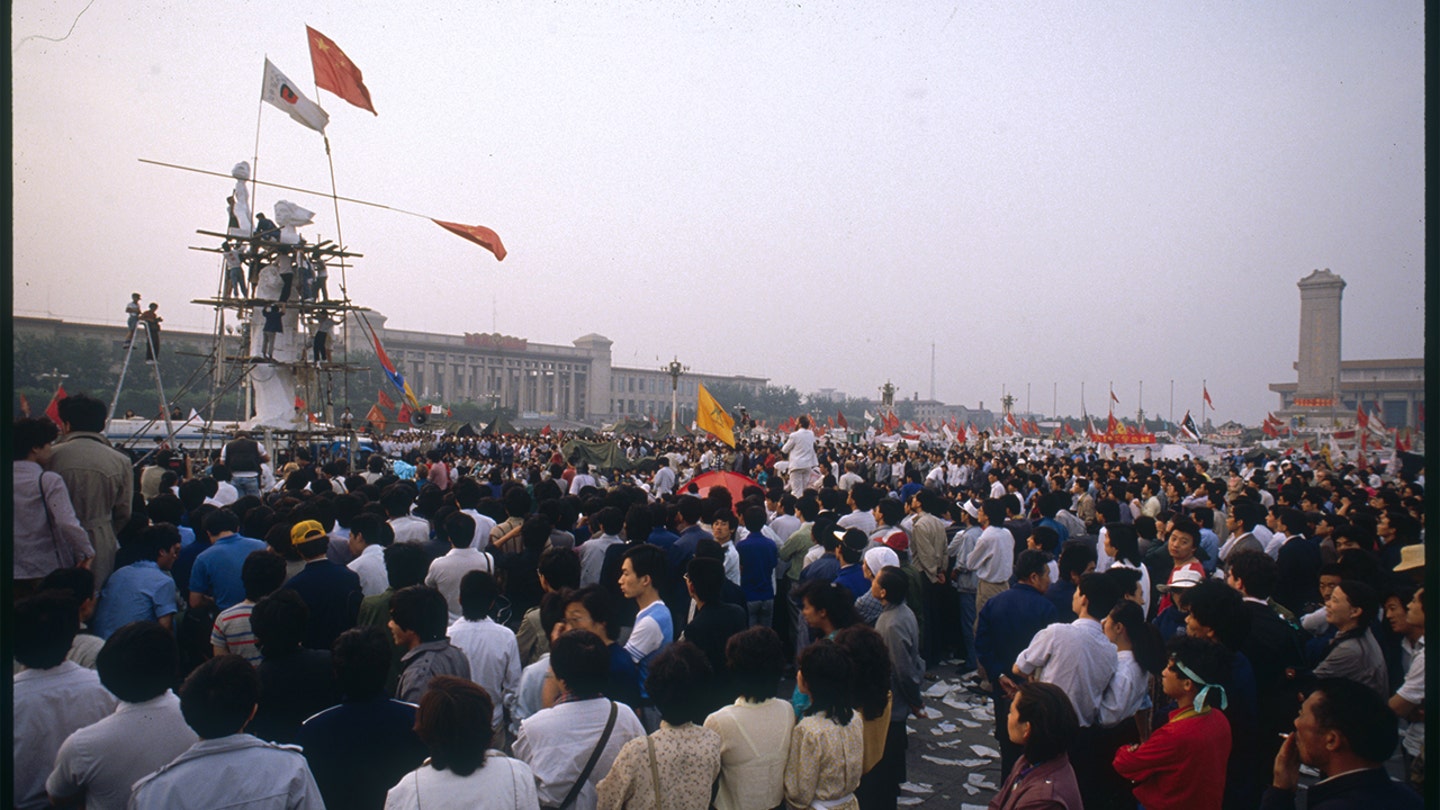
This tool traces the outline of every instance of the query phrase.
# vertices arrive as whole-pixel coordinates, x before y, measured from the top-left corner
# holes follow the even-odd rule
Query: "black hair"
[[[719,602],[722,598],[725,575],[723,562],[715,559],[696,556],[687,566],[686,577],[694,591],[696,599],[701,603],[710,604]]]
[[[1107,578],[1103,574],[1092,573],[1081,576],[1077,589],[1088,602],[1087,613],[1093,618],[1106,616],[1124,596],[1113,579]]]
[[[241,566],[241,579],[247,601],[256,602],[276,591],[284,584],[287,574],[286,562],[281,557],[267,550],[257,550],[247,555]]]
[[[203,528],[207,535],[218,535],[230,532],[234,532],[239,528],[240,522],[234,513],[225,509],[217,509],[205,518]]]
[[[443,531],[452,547],[461,549],[473,547],[475,538],[476,522],[473,517],[462,512],[456,511],[443,520]]]
[[[363,512],[353,516],[349,521],[352,536],[358,535],[366,545],[378,545],[382,547],[389,547],[394,541],[394,533],[393,529],[386,520],[378,515]]]
[[[652,585],[658,590],[662,590],[664,586],[664,579],[668,564],[665,552],[660,548],[647,544],[638,544],[629,548],[624,554],[624,559],[630,561],[631,568],[637,579],[647,576],[651,578]]]
[[[821,714],[843,727],[853,719],[854,709],[851,681],[853,668],[848,654],[836,642],[822,638],[807,647],[799,654],[798,668],[805,681],[812,702],[805,712],[806,716]]]
[[[631,506],[625,514],[624,523],[624,529],[627,540],[633,543],[645,542],[653,530],[654,524],[650,509],[644,505],[637,504]]]
[[[379,626],[370,625],[351,628],[340,634],[332,645],[331,658],[337,682],[342,692],[351,700],[361,700],[381,695],[384,691],[385,683],[388,676],[392,653],[392,643],[387,632]]]
[[[869,538],[864,530],[857,528],[850,528],[845,531],[837,548],[845,565],[853,565],[859,563],[863,553],[869,545]]]
[[[422,585],[412,585],[396,591],[391,598],[390,617],[402,630],[418,633],[420,643],[427,643],[445,638],[448,621],[448,607],[445,598],[438,590]]]
[[[822,580],[813,580],[800,586],[796,594],[797,600],[809,602],[813,608],[824,612],[831,625],[838,630],[861,621],[854,607],[855,596],[845,586]]]
[[[866,720],[874,720],[882,715],[889,703],[891,690],[891,665],[888,649],[884,639],[876,630],[862,623],[850,626],[836,633],[834,641],[842,647],[850,657],[853,669],[853,700]]]
[[[540,601],[538,615],[544,636],[548,641],[556,624],[564,622],[565,607],[569,602],[574,590],[567,588],[562,588],[550,592],[543,595]]]
[[[569,691],[578,698],[591,698],[599,696],[604,689],[609,678],[610,654],[600,637],[590,632],[581,630],[571,630],[563,634],[551,645],[550,664],[556,678],[564,681]]]
[[[552,590],[559,590],[563,588],[578,588],[580,579],[580,562],[578,554],[573,548],[560,548],[552,547],[542,552],[539,559],[537,569]]]
[[[1277,562],[1267,554],[1261,551],[1243,551],[1227,558],[1228,573],[1241,583],[1247,596],[1258,599],[1265,600],[1271,597],[1279,581],[1279,570]]]
[[[287,589],[281,589],[259,600],[251,611],[251,627],[256,639],[257,647],[266,658],[278,657],[287,653],[297,651],[304,641],[310,613],[308,606],[297,592]]]
[[[386,569],[387,583],[392,591],[398,592],[403,589],[423,583],[428,570],[429,561],[423,549],[412,543],[396,543],[384,548],[383,555]]]
[[[1182,664],[1206,684],[1222,685],[1230,677],[1233,658],[1233,654],[1223,645],[1214,641],[1186,635],[1180,635],[1170,640],[1166,646],[1170,658]],[[1219,695],[1211,692],[1210,700],[1218,706]],[[1183,679],[1194,681],[1190,676],[1177,670],[1177,675]]]
[[[390,517],[398,517],[408,514],[409,509],[415,498],[415,491],[407,484],[392,484],[381,491],[380,502]]]
[[[1381,605],[1379,594],[1376,588],[1365,582],[1353,579],[1344,579],[1337,586],[1344,594],[1351,606],[1362,611],[1358,621],[1358,626],[1362,631],[1370,626],[1373,622]]]
[[[1143,607],[1130,600],[1123,600],[1114,607],[1108,617],[1124,627],[1131,642],[1136,663],[1146,672],[1158,677],[1166,664],[1164,642],[1155,625],[1145,620]]]
[[[1112,580],[1121,595],[1121,604],[1130,596],[1134,594],[1142,580],[1142,574],[1139,570],[1119,565],[1113,565],[1102,574]]]
[[[613,640],[617,637],[619,628],[616,623],[615,611],[611,596],[603,587],[593,585],[571,591],[567,589],[563,605],[567,610],[570,604],[579,603],[589,615],[593,622],[604,626],[606,637]]]
[[[1142,559],[1139,549],[1137,532],[1133,526],[1118,523],[1114,525],[1106,525],[1106,532],[1110,543],[1116,550],[1116,559],[1135,565],[1141,565]]]
[[[187,724],[203,739],[213,739],[239,733],[248,721],[259,700],[260,680],[254,668],[239,655],[228,654],[215,657],[203,663],[186,678],[179,693],[182,714]]]
[[[67,423],[72,431],[104,433],[109,408],[103,401],[82,393],[70,395],[59,401],[57,408],[61,421]]]
[[[885,604],[896,605],[905,604],[908,594],[908,581],[900,568],[895,566],[884,566],[875,576],[885,594],[884,600]]]
[[[1322,699],[1312,704],[1312,711],[1320,730],[1334,730],[1344,736],[1351,751],[1360,759],[1379,764],[1387,760],[1395,749],[1398,741],[1398,719],[1388,707],[1384,698],[1367,686],[1346,678],[1326,678],[1317,681],[1314,692],[1321,694]]]
[[[133,703],[148,701],[166,692],[175,683],[179,662],[178,646],[173,635],[158,623],[146,621],[137,621],[125,625],[111,634],[97,655],[96,668],[102,685],[122,701]]]
[[[18,662],[31,669],[50,669],[64,662],[75,636],[79,630],[79,599],[69,592],[58,590],[44,590],[17,602],[14,609],[14,639],[13,654]]]
[[[466,573],[462,578],[460,585],[459,599],[462,609],[462,614],[465,619],[477,622],[488,614],[500,593],[500,587],[493,575],[488,572],[480,570],[473,570]]]
[[[437,770],[448,770],[460,776],[467,776],[482,768],[493,737],[492,726],[494,703],[484,688],[467,679],[446,675],[440,675],[433,678],[421,697],[416,711],[415,732],[431,753],[429,765]]]
[[[771,628],[757,625],[734,635],[727,641],[725,649],[726,668],[730,675],[731,683],[739,695],[752,702],[762,702],[776,696],[777,683],[782,675],[786,656],[778,634]]]
[[[712,670],[707,657],[694,643],[680,640],[666,646],[649,663],[644,686],[664,721],[672,725],[682,725],[686,723],[703,723],[709,712],[709,697],[694,686],[710,681]]]
[[[1017,713],[1020,720],[1030,725],[1029,733],[1023,745],[1023,749],[1026,760],[1034,764],[1045,762],[1065,752],[1069,743],[1079,731],[1079,718],[1069,697],[1059,686],[1038,681],[1028,681],[1019,685],[1019,690],[1014,699]]]
[[[33,450],[39,449],[54,442],[58,436],[58,427],[47,418],[23,418],[15,421],[12,427],[12,459],[17,461],[26,459]]]
[[[1025,549],[1014,559],[1013,574],[1018,582],[1028,579],[1036,574],[1046,572],[1051,558],[1046,552],[1033,549]]]
[[[1092,564],[1097,562],[1098,557],[1096,549],[1085,542],[1080,540],[1071,540],[1062,545],[1061,551],[1057,562],[1060,580],[1068,581],[1072,574],[1081,574]]]
[[[1054,554],[1059,543],[1059,532],[1051,526],[1038,525],[1033,528],[1031,536],[1041,551]]]

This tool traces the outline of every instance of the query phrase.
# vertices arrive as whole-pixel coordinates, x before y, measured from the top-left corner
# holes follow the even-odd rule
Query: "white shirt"
[[[1100,700],[1115,674],[1118,664],[1118,651],[1105,635],[1100,622],[1087,618],[1079,618],[1068,624],[1051,624],[1037,633],[1031,643],[1017,658],[1015,665],[1018,671],[1037,680],[1058,686],[1070,697],[1082,726],[1088,727],[1097,724],[1100,718]]]
[[[478,570],[493,574],[493,558],[487,553],[471,548],[458,549],[452,548],[447,554],[432,561],[425,579],[425,585],[435,588],[445,596],[452,623],[462,615],[460,601],[460,588],[463,577],[470,572]]]
[[[238,492],[234,486],[228,481],[219,481],[217,484],[217,491],[215,495],[206,499],[207,504],[213,501],[216,506],[227,506],[234,503],[239,497]]]
[[[847,492],[851,490],[855,484],[862,483],[864,479],[855,472],[848,471],[840,476],[837,483],[840,490]]]
[[[990,493],[990,498],[993,499],[1004,497],[1007,493],[1006,489],[1003,483],[997,480],[991,484]]]
[[[571,700],[541,711],[523,720],[513,747],[517,757],[528,764],[534,772],[540,802],[547,806],[558,806],[577,779],[598,743],[609,716],[611,701],[603,697],[586,700]],[[616,702],[617,712],[615,726],[597,763],[572,806],[573,810],[595,810],[597,802],[596,785],[608,773],[625,742],[645,736],[644,728],[630,707]]]
[[[1415,643],[1412,657],[1402,684],[1395,695],[1416,706],[1423,706],[1425,698],[1425,661],[1424,636]],[[1424,719],[1403,723],[1402,744],[1405,751],[1412,756],[1419,755],[1424,743]]]
[[[1274,532],[1268,540],[1265,540],[1265,553],[1274,559],[1278,559],[1278,552],[1289,539],[1287,535],[1283,532]]]
[[[522,670],[517,640],[514,631],[495,622],[487,616],[475,621],[461,617],[448,628],[447,634],[452,644],[464,652],[470,664],[471,680],[483,687],[492,698],[494,709],[492,727],[498,728],[503,716],[503,707],[514,701],[519,685]]]
[[[359,577],[363,595],[367,597],[381,594],[389,587],[387,570],[384,560],[383,547],[377,544],[367,545],[359,555],[346,566]]]
[[[1250,531],[1261,544],[1269,556],[1275,559],[1278,555],[1279,544],[1274,544],[1274,533],[1262,523],[1256,523],[1258,524]],[[1276,551],[1271,551],[1272,546]]]
[[[808,471],[817,466],[818,462],[814,447],[816,439],[814,433],[810,429],[802,428],[790,434],[782,448],[781,452],[787,455],[791,472]]]
[[[169,763],[198,741],[197,735],[186,723],[181,713],[178,696],[168,690],[160,696],[140,703],[120,702],[114,713],[71,734],[60,747],[54,768],[46,782],[46,791],[57,799],[84,795],[88,810],[125,810],[134,782]]]
[[[721,770],[715,806],[718,810],[749,810],[778,807],[783,800],[783,781],[791,732],[795,724],[794,710],[787,701],[774,698],[758,703],[741,698],[713,713],[704,721],[704,726],[721,736]]]
[[[83,668],[71,661],[64,661],[58,666],[47,669],[26,669],[15,675],[13,681],[13,750],[14,800],[16,808],[46,808],[50,806],[45,789],[46,778],[53,768],[59,748],[69,735],[110,715],[118,704],[115,697],[101,685],[96,671]]]
[[[403,777],[386,795],[385,810],[472,810],[477,807],[514,808],[525,810],[539,807],[534,775],[530,767],[523,762],[503,755],[500,751],[491,750],[487,752],[484,766],[464,778],[449,770],[437,770],[426,763]],[[483,796],[484,804],[476,804]]]
[[[1141,709],[1148,694],[1149,676],[1135,660],[1133,651],[1121,650],[1117,652],[1117,665],[1115,673],[1100,700],[1099,709],[1099,725],[1109,727],[1131,717]]]
[[[769,526],[775,536],[779,538],[781,546],[796,531],[804,524],[799,516],[782,513],[776,516],[770,521]]]
[[[599,584],[606,551],[610,546],[624,542],[620,537],[613,535],[600,534],[581,544],[577,550],[579,554],[581,563],[580,582],[581,587]]]
[[[475,520],[476,528],[471,547],[476,549],[483,550],[488,546],[491,532],[497,525],[493,519],[473,509],[463,509],[459,511]]]
[[[858,528],[866,532],[867,536],[875,531],[877,524],[872,512],[855,510],[845,515],[837,521],[837,526],[842,529]]]
[[[1151,582],[1148,569],[1143,565],[1134,565],[1118,559],[1112,563],[1112,568],[1124,568],[1137,571],[1141,574],[1140,585],[1142,592],[1142,607],[1144,611],[1145,618],[1149,620],[1149,610],[1151,590]]]
[[[1103,573],[1109,569],[1114,563],[1115,559],[1108,554],[1105,549],[1106,542],[1108,535],[1108,529],[1103,526],[1098,530],[1096,548],[1097,554],[1096,573]]]
[[[1014,539],[1010,531],[1002,527],[993,525],[984,529],[965,563],[965,567],[975,572],[980,580],[991,583],[1008,582],[1013,571]]]
[[[394,533],[394,541],[422,544],[430,540],[430,527],[428,521],[409,515],[405,515],[389,520]]]
[[[738,586],[741,582],[740,575],[740,564],[738,552],[734,544],[736,540],[732,540],[721,545],[724,552],[724,559],[723,563],[726,576],[729,580]]]

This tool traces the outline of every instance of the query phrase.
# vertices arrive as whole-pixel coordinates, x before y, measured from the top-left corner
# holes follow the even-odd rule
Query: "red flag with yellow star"
[[[364,83],[360,69],[352,63],[340,48],[329,38],[307,26],[307,36],[309,43],[316,86],[328,90],[353,105],[376,114],[369,92]]]

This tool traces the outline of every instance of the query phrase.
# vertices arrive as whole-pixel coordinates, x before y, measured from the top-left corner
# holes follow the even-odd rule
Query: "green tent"
[[[503,414],[499,416],[481,431],[482,435],[488,435],[511,434],[518,432],[514,424],[506,417]]]
[[[562,446],[562,455],[572,463],[586,462],[592,469],[605,470],[615,469],[628,470],[633,466],[616,441],[594,442],[571,439]]]

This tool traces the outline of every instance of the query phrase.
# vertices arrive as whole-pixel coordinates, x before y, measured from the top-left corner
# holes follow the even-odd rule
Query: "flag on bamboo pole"
[[[732,448],[735,446],[733,417],[716,401],[701,382],[698,386],[698,398],[696,420],[698,426]]]
[[[378,392],[377,403],[380,407],[392,410],[396,408],[395,403],[385,390],[381,389]]]
[[[1367,429],[1369,426],[1369,418],[1363,409],[1363,405],[1357,404],[1357,408],[1356,417],[1358,426],[1363,429]]]
[[[1215,407],[1208,392],[1208,388],[1202,383],[1202,392],[1203,400],[1210,409],[1215,409]]]
[[[1114,433],[1119,425],[1112,411],[1108,414],[1106,433]]]
[[[842,411],[837,411],[836,424],[840,428],[848,430],[848,422]]]
[[[265,64],[262,85],[262,100],[284,111],[296,122],[322,133],[328,123],[328,114],[317,104],[307,98],[298,90],[296,85],[277,69],[267,58]]]
[[[1064,422],[1064,430],[1067,435],[1071,436],[1075,436],[1076,432],[1069,422]]]
[[[1112,388],[1109,393],[1110,399],[1112,403],[1117,404],[1120,402],[1117,397]]]
[[[353,105],[376,114],[368,89],[364,84],[361,71],[332,40],[307,25],[306,29],[316,86],[331,92]]]
[[[413,412],[408,403],[402,405],[397,417],[397,422],[403,424],[407,424],[411,422],[413,416]]]
[[[68,397],[61,382],[57,387],[56,391],[46,409],[45,414],[56,426],[60,426],[59,403]]]
[[[485,248],[493,253],[497,260],[503,260],[507,254],[498,234],[494,231],[481,225],[468,225],[432,219],[432,222],[453,233]]]

